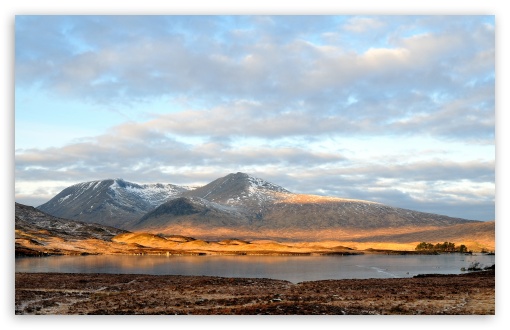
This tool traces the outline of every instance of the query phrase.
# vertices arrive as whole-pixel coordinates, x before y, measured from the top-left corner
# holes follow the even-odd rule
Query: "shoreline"
[[[451,253],[470,255],[477,255],[472,253],[452,252],[422,251],[397,250],[385,249],[375,249],[371,248],[364,250],[323,251],[319,250],[306,252],[278,251],[266,250],[238,251],[227,250],[223,251],[219,250],[172,250],[149,248],[141,248],[135,251],[117,252],[109,253],[87,252],[83,252],[68,250],[54,250],[48,249],[45,251],[30,249],[22,247],[16,247],[15,252],[15,257],[34,257],[61,256],[65,255],[72,256],[101,255],[155,255],[178,256],[208,256],[212,255],[255,256],[332,256],[336,255],[341,256],[370,254],[391,255],[430,255],[453,254]],[[495,253],[487,253],[493,255]]]

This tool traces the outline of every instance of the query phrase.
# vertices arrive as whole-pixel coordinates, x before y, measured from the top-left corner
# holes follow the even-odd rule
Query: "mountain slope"
[[[448,241],[467,245],[470,250],[479,251],[483,249],[494,250],[495,222],[478,222],[441,227],[418,227],[411,230],[405,227],[392,230],[385,229],[375,230],[361,230],[336,232],[336,240],[323,241],[331,231],[325,230],[305,231],[301,233],[315,233],[317,241],[288,243],[264,240],[260,241],[247,241],[236,239],[229,239],[218,241],[205,241],[183,236],[156,235],[148,233],[134,233],[110,227],[53,217],[32,207],[15,203],[15,252],[17,256],[24,256],[60,254],[68,255],[85,254],[194,254],[287,254],[317,253],[322,254],[341,254],[364,253],[352,251],[352,248],[361,251],[374,248],[379,249],[413,250],[419,242],[426,241],[434,243]],[[173,212],[175,216],[188,216],[210,211],[207,206],[212,202],[203,203],[186,198],[176,198],[173,203],[164,203],[165,207],[157,207],[162,215]],[[227,235],[228,221],[221,232]],[[268,229],[254,234],[271,234]],[[300,237],[292,230],[293,237]],[[236,234],[244,234],[240,231],[235,231]],[[216,235],[219,229],[215,228]]]
[[[274,203],[264,217],[269,223],[276,227],[285,227],[314,228],[318,229],[339,227],[346,228],[395,228],[407,226],[446,226],[471,222],[471,220],[457,218],[393,207],[378,203],[360,200],[327,197],[311,195],[291,195]],[[293,218],[290,223],[289,218]]]
[[[130,227],[132,222],[137,221],[145,214],[171,198],[189,190],[187,188],[170,184],[145,184],[141,185],[125,181],[121,179],[109,179],[105,180],[80,183],[66,188],[49,201],[37,207],[41,211],[58,217],[102,224],[125,229]]]
[[[485,246],[489,246],[492,250],[494,249],[495,235],[495,221],[479,222],[474,222],[472,223],[466,223],[433,229],[422,230],[410,233],[388,233],[384,235],[375,235],[358,239],[359,242],[366,242],[364,241],[377,242],[392,241],[401,243],[423,241],[437,243],[447,241],[454,242],[465,241],[463,242],[474,241],[483,242]],[[490,245],[492,241],[492,246]]]
[[[211,230],[219,229],[223,227],[235,228],[248,226],[249,220],[244,212],[240,212],[237,208],[212,202],[199,197],[179,197],[164,203],[152,211],[149,212],[131,227],[132,230],[157,232],[171,224],[176,226],[192,228],[199,227]]]
[[[407,228],[408,233],[422,228],[441,227],[478,222],[469,220],[403,209],[368,201],[299,194],[294,194],[281,187],[243,173],[234,173],[218,179],[205,186],[183,193],[183,199],[169,201],[141,218],[132,228],[134,230],[186,235],[203,238],[232,237],[258,239],[262,238],[285,239],[321,239],[325,238],[334,239],[347,231]],[[184,215],[183,209],[191,210]]]

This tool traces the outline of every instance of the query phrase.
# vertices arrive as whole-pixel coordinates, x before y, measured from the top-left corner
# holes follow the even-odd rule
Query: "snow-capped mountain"
[[[138,184],[125,181],[121,179],[107,179],[76,184],[65,189],[49,201],[37,207],[40,210],[55,216],[69,219],[102,224],[124,229],[129,227],[131,222],[138,220],[145,214],[170,199],[188,190],[190,188],[169,184]]]
[[[197,197],[213,202],[224,205],[241,207],[246,209],[256,209],[280,199],[284,196],[291,193],[284,188],[259,178],[256,178],[244,173],[239,172],[237,173],[232,173],[224,177],[217,179],[206,185],[183,194],[184,196]]]
[[[185,232],[186,235],[199,235],[213,237],[229,235],[236,237],[267,237],[268,233],[280,238],[304,237],[309,234],[314,236],[321,231],[330,234],[347,229],[363,230],[419,227],[446,226],[471,222],[473,221],[397,208],[369,201],[300,194],[294,194],[279,186],[243,173],[232,173],[199,188],[185,192],[179,200],[171,200],[147,214],[136,223],[132,229],[172,234]]]
[[[185,226],[200,226],[206,224],[213,226],[243,227],[261,219],[262,215],[273,203],[291,194],[288,190],[262,179],[253,177],[247,174],[239,172],[219,178],[204,186],[184,192],[179,198],[171,199],[145,215],[130,228],[136,230],[145,230],[149,228],[163,228],[168,222]]]
[[[311,235],[316,239],[331,239],[345,230],[388,230],[396,232],[404,228],[409,228],[442,227],[475,222],[475,221],[398,208],[368,201],[292,193],[282,187],[244,173],[231,173],[204,186],[193,189],[172,185],[155,184],[149,185],[139,185],[118,179],[81,183],[65,189],[46,204],[41,205],[39,209],[55,216],[107,225],[123,229],[159,233],[214,237],[239,237],[243,235],[253,237],[269,237],[290,238],[305,238]]]

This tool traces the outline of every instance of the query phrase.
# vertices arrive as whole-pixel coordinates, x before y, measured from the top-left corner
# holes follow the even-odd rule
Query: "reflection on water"
[[[418,274],[434,273],[443,274],[460,274],[462,267],[468,268],[473,262],[478,262],[483,266],[490,266],[495,264],[495,255],[482,255],[442,254],[444,255],[362,255],[340,256],[159,256],[59,256],[36,258],[15,258],[15,272],[55,272],[78,273],[117,273],[167,275],[199,275],[231,277],[269,278],[287,280],[295,283],[304,281],[332,279],[373,278],[394,278],[411,277]]]

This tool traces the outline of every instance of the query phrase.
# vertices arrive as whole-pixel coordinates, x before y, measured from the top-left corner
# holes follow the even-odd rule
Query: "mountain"
[[[253,177],[247,174],[238,172],[239,173],[232,173],[224,177],[217,179],[206,185],[183,193],[183,197],[190,197],[196,202],[201,201],[203,204],[205,200],[211,202],[210,207],[224,211],[230,214],[235,213],[239,216],[243,216],[249,220],[247,221],[260,219],[274,203],[291,194],[288,190],[262,179]]]
[[[118,179],[81,183],[65,189],[46,204],[41,205],[39,209],[58,217],[76,219],[87,222],[94,222],[135,232],[161,236],[182,235],[203,240],[240,239],[248,241],[268,240],[317,242],[322,241],[337,241],[360,244],[406,244],[406,248],[424,240],[435,243],[456,238],[475,247],[494,245],[494,224],[399,208],[370,201],[293,193],[278,185],[243,173],[231,173],[208,184],[194,189],[167,184],[140,185]]]
[[[168,184],[139,185],[119,179],[88,182],[74,185],[65,189],[48,202],[37,208],[54,216],[89,222],[93,222],[132,231],[171,235],[176,234],[206,239],[227,238],[293,240],[313,240],[360,239],[364,237],[409,234],[426,230],[444,228],[456,225],[480,223],[476,221],[404,209],[369,201],[293,193],[273,183],[238,172],[217,179],[206,185],[194,189]]]
[[[274,239],[292,239],[313,240],[347,238],[357,235],[364,231],[378,232],[392,230],[401,233],[410,233],[419,230],[471,223],[475,221],[393,207],[368,201],[292,193],[279,186],[243,173],[232,173],[199,188],[185,192],[178,199],[170,200],[144,215],[131,229],[139,231],[147,231],[169,234],[179,234],[202,238],[233,237],[251,239],[269,238]]]
[[[76,184],[65,189],[49,201],[37,207],[41,211],[58,217],[102,224],[124,229],[129,228],[132,222],[136,222],[144,215],[166,201],[188,190],[190,188],[169,184],[138,184],[125,181],[121,179],[107,179]]]
[[[263,216],[275,202],[292,193],[284,188],[261,179],[252,177],[244,173],[237,172],[215,180],[204,186],[182,193],[181,197],[169,201],[149,212],[130,228],[134,230],[156,230],[166,227],[170,222],[173,226],[190,227],[206,227],[210,230],[221,228],[240,228],[253,226],[257,222],[261,220]]]
[[[252,177],[244,173],[239,172],[237,173],[232,173],[224,177],[217,179],[206,185],[184,193],[183,196],[199,197],[213,202],[225,205],[237,206],[241,206],[245,208],[256,208],[276,200],[283,194],[290,194],[290,192],[282,187],[258,178]]]

